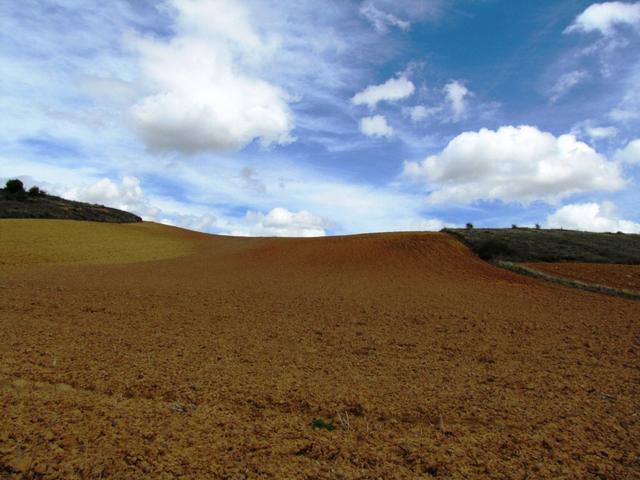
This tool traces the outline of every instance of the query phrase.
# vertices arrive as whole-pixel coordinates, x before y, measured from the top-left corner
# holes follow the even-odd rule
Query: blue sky
[[[640,232],[640,129],[640,2],[443,0],[287,1],[253,0],[194,0],[85,2],[28,0],[7,3],[0,8],[0,180],[16,177],[66,197],[132,210],[147,219],[214,233],[245,235],[319,235],[398,230],[431,230],[472,222],[477,226],[540,225],[590,230]]]

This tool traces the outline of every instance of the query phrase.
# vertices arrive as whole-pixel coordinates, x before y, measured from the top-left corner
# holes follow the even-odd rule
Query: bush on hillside
[[[27,195],[24,189],[24,185],[20,180],[16,179],[11,179],[6,182],[6,186],[3,190],[6,198],[12,200],[23,201],[26,199]]]
[[[8,193],[12,194],[16,194],[25,193],[23,182],[18,179],[11,179],[6,182],[5,191]]]
[[[478,246],[477,251],[478,255],[484,260],[488,260],[505,259],[516,253],[511,247],[504,242],[495,239],[491,239],[484,242]]]

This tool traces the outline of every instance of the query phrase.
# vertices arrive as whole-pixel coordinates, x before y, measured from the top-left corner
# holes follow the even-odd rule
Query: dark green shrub
[[[38,196],[43,194],[44,192],[40,190],[40,188],[36,186],[32,186],[28,191],[28,194],[31,196]]]
[[[311,424],[312,428],[317,429],[325,429],[329,431],[332,431],[336,429],[335,425],[330,421],[328,422],[323,421],[325,420],[319,419],[314,419]]]
[[[535,224],[535,229],[538,230],[542,229],[541,228],[540,224],[535,223],[537,224]]]
[[[470,223],[466,223],[466,229],[473,229],[474,227],[474,225],[473,224],[469,222]]]
[[[508,245],[504,242],[494,239],[490,239],[480,244],[477,249],[477,255],[484,260],[506,259],[515,254],[515,251]]]
[[[16,194],[25,193],[23,182],[17,179],[11,179],[6,182],[5,191],[11,194]]]

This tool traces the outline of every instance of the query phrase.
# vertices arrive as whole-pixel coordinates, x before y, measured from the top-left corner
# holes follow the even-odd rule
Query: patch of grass
[[[332,422],[332,421],[327,422],[322,419],[314,419],[311,423],[312,428],[317,429],[325,429],[329,431],[332,431],[336,429],[336,427]]]

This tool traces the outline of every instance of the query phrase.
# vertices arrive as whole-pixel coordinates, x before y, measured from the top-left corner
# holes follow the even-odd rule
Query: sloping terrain
[[[111,223],[81,222],[65,220],[50,220],[9,219],[0,221],[0,242],[2,249],[0,256],[0,265],[63,264],[109,264],[126,263],[155,260],[186,255],[192,251],[192,245],[188,238],[197,235],[176,229],[171,236],[167,234],[170,228],[151,223],[124,225]]]
[[[240,238],[200,235],[153,224],[154,233],[190,245],[182,256],[143,262],[91,265],[81,263],[0,263],[0,406],[0,472],[9,478],[27,476],[42,478],[485,478],[640,479],[640,303],[539,282],[484,263],[448,234],[400,233],[307,239]],[[34,220],[34,230],[53,237],[46,224]]]
[[[549,229],[514,228],[508,229],[470,228],[472,229],[446,229],[446,232],[459,238],[483,258],[487,260],[503,260],[515,262],[568,262],[629,264],[640,265],[640,234],[606,233],[599,233],[567,230]]]
[[[0,218],[16,218],[81,220],[98,222],[129,223],[142,222],[141,218],[131,213],[124,211],[100,205],[96,205],[64,199],[56,196],[44,194],[30,195],[25,193],[19,194],[12,194],[0,188]]]
[[[574,263],[565,262],[561,263],[528,263],[527,266],[536,270],[561,277],[615,288],[635,292],[640,292],[640,265],[593,264],[591,263]]]

